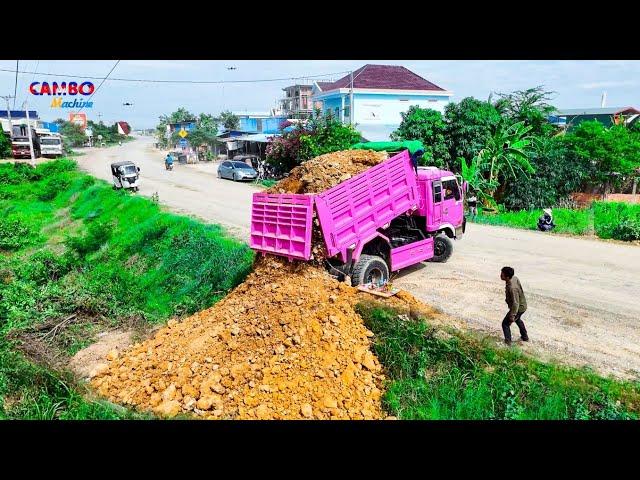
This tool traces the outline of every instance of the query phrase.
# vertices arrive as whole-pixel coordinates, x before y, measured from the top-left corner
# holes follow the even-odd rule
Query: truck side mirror
[[[137,171],[140,172],[140,167],[137,167]]]
[[[464,181],[463,184],[463,190],[465,194],[468,192],[468,187],[469,185],[467,181]]]

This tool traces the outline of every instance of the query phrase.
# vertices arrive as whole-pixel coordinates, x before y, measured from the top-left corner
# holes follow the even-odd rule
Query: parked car
[[[259,165],[260,161],[259,157],[256,155],[247,154],[243,155],[237,155],[233,157],[233,161],[237,161],[247,163],[245,164],[249,165],[255,169],[257,169]]]
[[[250,180],[255,180],[258,175],[257,171],[252,167],[245,163],[240,161],[223,161],[218,168],[218,177],[230,179],[235,181]]]

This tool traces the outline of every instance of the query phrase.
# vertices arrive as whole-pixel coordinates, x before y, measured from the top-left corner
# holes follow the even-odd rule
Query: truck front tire
[[[443,263],[447,261],[451,256],[453,252],[453,243],[451,239],[445,235],[439,235],[434,238],[434,256],[429,261]]]
[[[356,286],[361,284],[374,283],[379,284],[386,283],[389,279],[389,269],[387,263],[380,257],[373,255],[367,255],[363,254],[354,266],[351,277],[352,281],[352,285]]]

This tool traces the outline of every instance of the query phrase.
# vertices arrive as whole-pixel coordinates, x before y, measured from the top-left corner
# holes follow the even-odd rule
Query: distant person
[[[469,211],[474,219],[477,215],[477,198],[475,195],[471,195],[467,200]]]
[[[165,159],[165,163],[168,167],[169,166],[173,165],[173,158],[171,154],[172,153],[168,153]]]
[[[543,210],[543,215],[539,217],[537,226],[540,231],[550,231],[556,226],[554,222],[553,223],[552,210],[549,208]]]
[[[511,324],[515,322],[519,329],[522,341],[529,341],[528,334],[524,324],[521,318],[527,309],[527,305],[524,293],[522,287],[518,278],[514,276],[514,268],[506,266],[501,269],[500,279],[505,281],[505,292],[506,296],[505,300],[509,308],[509,311],[504,318],[502,322],[502,327],[504,335],[504,343],[510,346],[512,342],[511,331]]]

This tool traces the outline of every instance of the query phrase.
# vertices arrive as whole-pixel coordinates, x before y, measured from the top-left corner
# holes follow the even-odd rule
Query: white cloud
[[[623,80],[619,81],[604,81],[587,83],[579,84],[579,87],[585,89],[607,88],[618,87],[633,86],[638,85],[638,82],[634,80]]]

